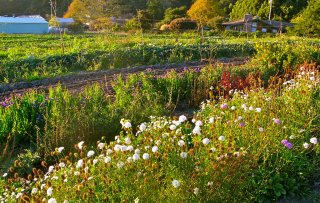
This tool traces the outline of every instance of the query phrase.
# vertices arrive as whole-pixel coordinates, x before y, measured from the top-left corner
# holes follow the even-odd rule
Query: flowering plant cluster
[[[318,113],[320,109],[319,96],[319,78],[316,73],[313,79],[302,77],[283,85],[279,94],[279,89],[274,90],[254,89],[250,91],[234,91],[231,100],[220,99],[218,103],[210,100],[203,103],[200,111],[191,118],[184,115],[172,118],[164,117],[150,117],[150,121],[134,127],[130,120],[121,119],[122,131],[110,144],[103,140],[91,147],[83,141],[76,143],[76,153],[67,153],[62,146],[55,150],[57,163],[50,166],[43,160],[44,170],[35,169],[27,177],[21,177],[15,171],[21,166],[18,162],[4,174],[0,184],[0,201],[14,202],[18,201],[67,202],[85,201],[90,202],[157,202],[226,202],[259,201],[278,198],[290,193],[298,193],[309,185],[308,179],[320,165],[318,158],[319,148],[318,143],[319,127]],[[232,196],[229,192],[233,188]]]

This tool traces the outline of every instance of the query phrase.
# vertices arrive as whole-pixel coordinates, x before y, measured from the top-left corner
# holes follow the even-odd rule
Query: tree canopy
[[[270,0],[238,0],[233,7],[231,12],[230,15],[230,19],[233,20],[239,19],[243,18],[245,14],[249,13],[253,15],[258,15],[260,18],[267,19],[269,15],[269,13],[270,3],[269,5]],[[278,20],[282,19],[286,21],[289,21],[300,12],[307,6],[308,0],[273,0],[272,9],[272,18]]]
[[[50,17],[51,12],[49,0],[0,0],[0,16],[2,15],[6,15],[10,16],[14,14],[17,16],[20,15],[38,15],[38,14],[44,17]],[[72,0],[57,0],[57,14],[58,16],[62,16],[66,11]]]
[[[190,17],[198,22],[199,25],[202,26],[206,25],[209,20],[213,18],[218,16],[223,15],[223,11],[220,9],[219,2],[218,0],[196,0],[196,1],[187,12]]]
[[[320,34],[320,1],[318,0],[311,0],[308,5],[306,9],[302,12],[300,16],[295,19],[296,24],[297,23],[295,27],[295,31],[300,34],[305,34],[309,35]]]

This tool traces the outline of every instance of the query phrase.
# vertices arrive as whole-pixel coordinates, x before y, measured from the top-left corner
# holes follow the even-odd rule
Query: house
[[[253,32],[260,31],[266,33],[273,33],[284,32],[286,27],[292,27],[295,25],[290,23],[281,21],[267,20],[263,20],[261,19],[257,16],[254,17],[250,14],[246,14],[243,19],[222,23],[223,27],[227,30],[240,31],[249,32]]]
[[[44,19],[42,17],[36,16],[10,17],[4,17],[0,16],[0,33],[13,34],[41,34],[48,33],[48,22]]]
[[[63,28],[67,28],[73,25],[75,22],[73,18],[56,18],[57,21],[59,25],[59,27]]]

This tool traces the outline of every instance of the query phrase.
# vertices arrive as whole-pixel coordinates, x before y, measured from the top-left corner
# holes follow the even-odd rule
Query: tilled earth
[[[80,72],[62,76],[58,77],[50,78],[43,79],[30,82],[20,82],[16,83],[4,84],[0,85],[0,101],[13,94],[24,94],[29,91],[34,90],[41,90],[46,92],[50,87],[56,87],[59,83],[63,87],[68,89],[71,93],[75,93],[81,91],[84,87],[94,83],[102,83],[107,84],[106,89],[107,93],[113,95],[113,90],[111,85],[112,81],[120,75],[125,78],[128,75],[142,72],[147,71],[155,75],[165,75],[168,71],[175,70],[178,72],[182,71],[186,68],[191,69],[200,69],[209,64],[208,60],[201,62],[190,62],[182,64],[174,64],[158,65],[142,66],[127,68],[117,69],[113,69],[101,71],[91,72]],[[224,58],[218,59],[213,63],[218,64],[225,66],[235,66],[242,65],[248,62],[249,58],[244,57],[242,58]]]

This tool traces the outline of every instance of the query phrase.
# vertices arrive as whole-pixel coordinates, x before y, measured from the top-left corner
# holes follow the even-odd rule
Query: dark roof
[[[269,26],[276,28],[280,28],[281,26],[284,27],[290,27],[294,26],[294,24],[286,22],[283,22],[271,20],[272,21],[266,20],[262,20],[257,17],[253,17],[252,20],[251,20],[247,22],[259,21],[263,23],[268,25]],[[240,20],[231,21],[222,23],[222,25],[226,25],[224,26],[231,25],[240,25],[246,23],[244,19],[244,18]]]
[[[243,17],[243,19],[232,21],[222,23],[222,25],[235,25],[244,24],[245,23],[245,19]],[[249,22],[256,21],[258,20],[258,17],[253,17],[251,21],[247,21]]]

